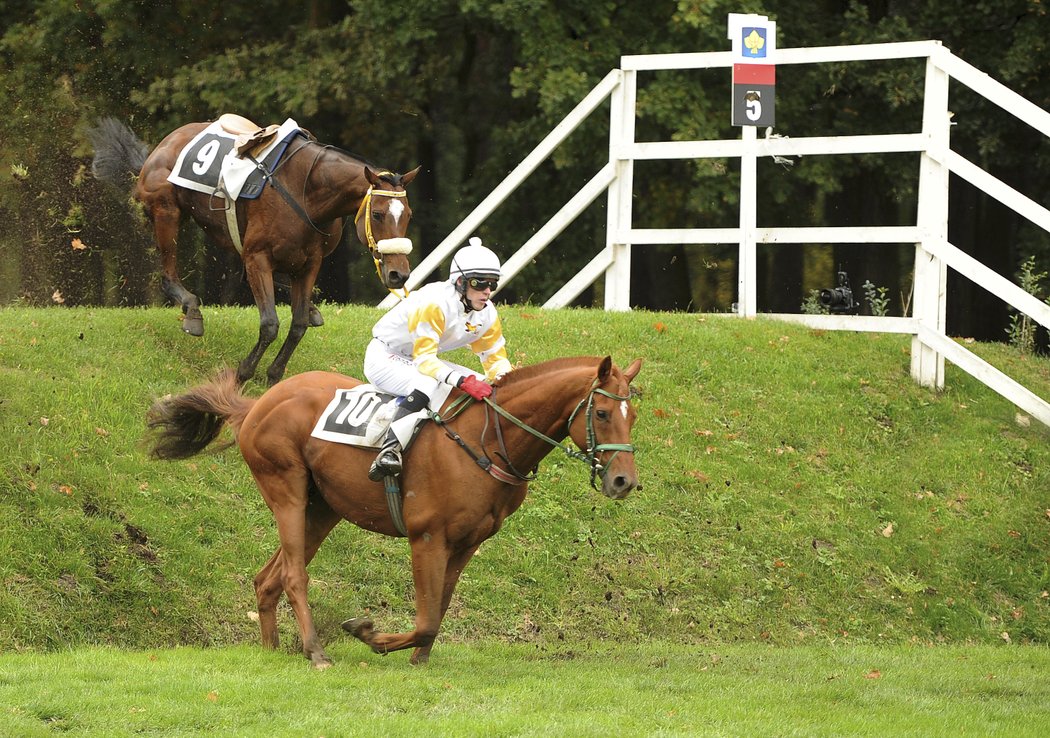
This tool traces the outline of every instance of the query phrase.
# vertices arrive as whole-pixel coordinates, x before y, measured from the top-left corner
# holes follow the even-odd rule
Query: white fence
[[[505,262],[503,284],[509,282],[603,192],[608,192],[606,248],[545,303],[545,307],[565,307],[604,273],[606,310],[630,309],[630,257],[633,244],[739,244],[737,314],[746,318],[757,314],[757,249],[760,245],[794,243],[916,243],[912,317],[776,314],[770,316],[824,329],[904,333],[912,336],[911,374],[921,385],[943,388],[945,357],[1045,424],[1050,426],[1050,404],[945,335],[947,267],[952,268],[1044,326],[1050,326],[1050,307],[958,249],[947,240],[949,172],[961,177],[1050,232],[1050,211],[950,150],[949,79],[955,79],[1044,134],[1050,136],[1050,114],[958,58],[936,41],[777,50],[777,65],[919,58],[927,59],[922,129],[920,133],[824,137],[758,138],[755,127],[743,127],[740,139],[660,142],[635,142],[637,73],[659,70],[732,67],[731,52],[622,56],[620,69],[613,69],[504,180],[413,271],[408,287],[420,285],[598,106],[611,96],[609,162]],[[886,153],[920,152],[917,219],[915,226],[774,228],[757,228],[756,169],[758,157]],[[632,197],[634,161],[732,157],[741,159],[739,227],[732,228],[641,229],[632,227]],[[382,305],[391,306],[395,299],[391,295]]]

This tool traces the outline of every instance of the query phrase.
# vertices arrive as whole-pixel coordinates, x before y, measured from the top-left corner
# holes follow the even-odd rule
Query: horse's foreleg
[[[311,266],[308,274],[292,282],[290,295],[292,310],[291,325],[285,340],[273,362],[267,370],[268,384],[273,385],[281,379],[286,370],[287,364],[299,343],[312,323],[312,315],[315,310],[309,301],[317,273],[317,266]]]
[[[177,241],[180,219],[180,211],[176,203],[163,201],[153,205],[151,212],[156,245],[161,259],[162,275],[162,291],[170,300],[181,307],[183,312],[183,330],[191,335],[203,336],[204,328],[199,298],[183,286],[177,272]]]
[[[279,644],[276,613],[278,603],[284,588],[281,574],[283,565],[281,558],[282,547],[278,549],[256,576],[254,581],[262,643],[265,647],[276,649]],[[308,565],[327,536],[339,521],[340,517],[318,494],[310,497],[306,512],[305,560]]]
[[[246,358],[242,360],[237,371],[238,380],[243,383],[254,375],[261,357],[272,342],[276,339],[279,328],[279,320],[277,316],[271,263],[265,255],[256,253],[245,257],[246,275],[258,309],[260,318],[258,341]]]
[[[343,628],[370,646],[375,653],[386,653],[407,648],[417,648],[417,653],[412,656],[412,663],[420,663],[418,653],[424,653],[423,662],[428,658],[431,646],[438,632],[443,614],[442,603],[447,580],[448,564],[452,557],[443,541],[438,541],[436,536],[421,534],[412,539],[411,544],[416,613],[414,630],[406,633],[389,633],[375,632],[372,621],[365,619],[353,619],[343,623]]]
[[[452,596],[464,569],[471,559],[479,546],[473,546],[466,550],[455,554],[450,558],[446,570],[440,612],[439,623],[443,620],[451,601]],[[433,643],[424,646],[420,646],[415,649],[410,659],[411,664],[423,664],[428,662]]]

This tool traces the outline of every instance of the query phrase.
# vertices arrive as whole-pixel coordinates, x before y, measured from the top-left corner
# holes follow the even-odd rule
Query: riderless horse
[[[254,199],[231,198],[218,191],[206,192],[175,184],[169,180],[183,150],[213,123],[186,124],[165,137],[152,152],[124,125],[112,118],[103,120],[90,133],[96,151],[92,169],[99,178],[123,186],[134,176],[133,197],[142,205],[151,224],[162,267],[162,288],[165,295],[184,310],[183,329],[191,335],[202,336],[204,328],[199,299],[182,284],[177,269],[177,237],[181,220],[188,215],[202,228],[210,242],[239,252],[261,318],[257,343],[236,370],[241,383],[252,377],[263,354],[278,335],[279,322],[275,306],[274,272],[287,275],[290,280],[291,327],[266,376],[272,385],[283,376],[288,361],[309,326],[322,326],[323,319],[310,300],[323,257],[331,253],[344,235],[345,218],[354,214],[357,237],[369,248],[382,282],[390,290],[402,289],[411,271],[408,256],[412,244],[405,236],[411,216],[405,187],[415,179],[420,167],[401,175],[377,168],[341,149],[320,143],[303,130],[292,136],[271,170],[252,158],[263,179]],[[217,137],[227,132],[247,158],[267,145],[278,127],[261,128],[239,116],[220,116]],[[196,149],[192,164],[199,172],[218,168],[219,146],[210,141]]]

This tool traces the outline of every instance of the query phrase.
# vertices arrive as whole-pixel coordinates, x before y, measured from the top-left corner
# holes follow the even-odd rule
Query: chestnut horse
[[[497,382],[493,397],[481,403],[467,402],[454,390],[439,422],[426,422],[406,453],[402,479],[403,519],[410,545],[416,609],[414,631],[402,633],[376,632],[370,619],[354,618],[342,626],[379,654],[413,647],[412,664],[426,662],[460,575],[481,543],[499,530],[505,518],[517,510],[525,498],[531,471],[555,447],[589,463],[607,498],[622,499],[639,486],[630,435],[636,417],[629,384],[640,371],[641,359],[621,371],[609,357],[561,358],[513,371]],[[147,423],[154,433],[151,456],[162,459],[184,459],[200,452],[216,439],[225,423],[232,428],[239,449],[277,523],[280,546],[254,579],[263,645],[274,648],[279,644],[275,610],[282,592],[286,593],[298,621],[305,656],[319,669],[331,665],[316,632],[307,598],[307,566],[334,526],[344,518],[362,528],[390,536],[400,536],[385,499],[384,484],[368,480],[367,471],[376,451],[313,438],[310,432],[337,390],[361,383],[344,375],[317,371],[300,374],[280,382],[258,398],[244,397],[230,369],[211,381],[184,394],[159,400],[150,411]],[[561,443],[568,435],[583,453]]]
[[[162,292],[183,310],[183,329],[191,335],[202,336],[204,329],[199,298],[184,287],[177,272],[177,237],[182,216],[190,215],[213,244],[240,252],[248,281],[260,314],[258,341],[236,372],[242,382],[252,377],[264,352],[278,335],[279,323],[275,303],[273,272],[289,276],[292,317],[288,334],[266,375],[271,386],[283,376],[286,365],[309,326],[322,326],[323,319],[310,300],[323,257],[332,252],[344,235],[344,218],[354,214],[358,239],[370,249],[383,285],[392,290],[403,287],[411,271],[404,240],[393,253],[385,253],[384,240],[404,237],[412,214],[404,189],[418,174],[420,167],[402,175],[377,169],[341,149],[319,143],[306,133],[293,139],[258,199],[236,201],[236,218],[243,243],[239,249],[230,234],[223,198],[176,185],[167,180],[183,148],[210,123],[191,123],[174,130],[147,156],[147,148],[126,126],[112,118],[103,120],[89,133],[95,148],[93,170],[98,178],[122,186],[137,175],[132,197],[141,203],[150,222],[162,265]]]

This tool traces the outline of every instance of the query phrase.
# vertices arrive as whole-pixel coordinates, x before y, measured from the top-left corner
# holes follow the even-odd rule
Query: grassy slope
[[[638,355],[647,361],[637,383],[644,391],[635,435],[645,489],[618,504],[588,489],[586,469],[559,456],[548,456],[524,506],[483,549],[464,575],[443,630],[445,639],[488,637],[539,642],[592,637],[795,642],[858,641],[1050,642],[1050,499],[1050,432],[1036,422],[1018,425],[1013,406],[951,366],[943,394],[916,387],[908,376],[908,340],[900,336],[817,332],[770,321],[681,314],[612,314],[505,306],[503,312],[514,360],[529,364],[560,355],[610,353],[621,366]],[[184,336],[174,310],[6,309],[0,319],[0,649],[45,648],[96,643],[125,645],[220,644],[256,639],[251,578],[277,545],[273,523],[236,451],[175,463],[149,462],[141,449],[144,412],[154,397],[193,385],[246,353],[258,326],[253,309],[209,309],[204,339]],[[369,609],[383,628],[408,627],[413,612],[406,543],[343,526],[338,527],[312,566],[312,600],[323,638],[334,639],[342,619]],[[308,333],[289,368],[290,373],[325,367],[357,374],[375,309],[328,305],[325,327]],[[976,346],[977,350],[1045,397],[1050,396],[1050,362],[1014,358],[1005,346]],[[282,634],[294,634],[290,611],[284,611]]]

